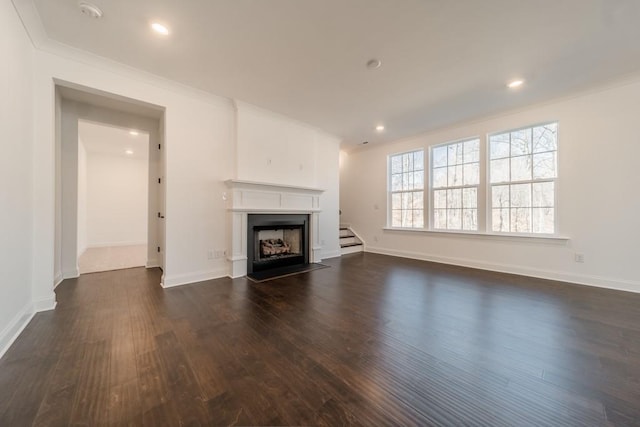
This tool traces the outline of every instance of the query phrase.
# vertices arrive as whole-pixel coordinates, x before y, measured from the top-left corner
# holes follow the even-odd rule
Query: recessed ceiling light
[[[80,1],[78,4],[80,11],[87,16],[96,19],[102,18],[103,14],[102,10],[97,6],[91,3],[84,1]]]
[[[169,31],[167,27],[159,23],[155,22],[151,24],[152,29],[156,32],[163,35],[168,35],[169,33]]]
[[[129,131],[130,135],[136,136],[139,135],[139,132],[135,130],[131,130]]]
[[[508,88],[512,89],[517,88],[523,85],[524,84],[524,80],[520,79],[515,79],[517,80],[510,81],[507,85]]]
[[[377,125],[379,126],[376,126],[375,130],[379,132],[383,131],[385,128],[385,126],[381,125]]]
[[[381,65],[381,61],[377,59],[373,58],[368,61],[366,65],[368,69],[375,69],[380,67]]]
[[[128,149],[129,150],[127,150],[124,152],[128,155],[130,155],[134,154],[133,150]]]

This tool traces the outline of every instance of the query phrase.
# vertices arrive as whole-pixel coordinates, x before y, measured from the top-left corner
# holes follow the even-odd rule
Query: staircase
[[[340,225],[339,235],[341,251],[341,255],[349,254],[363,251],[363,243],[355,234],[348,225]]]

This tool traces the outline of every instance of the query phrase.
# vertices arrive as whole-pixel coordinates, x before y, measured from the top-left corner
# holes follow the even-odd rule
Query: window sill
[[[563,243],[567,242],[571,239],[565,236],[547,235],[534,235],[512,234],[460,231],[438,230],[434,230],[411,228],[385,227],[384,226],[383,231],[422,233],[443,236],[462,237],[488,239],[503,240],[534,242],[536,241],[552,243],[551,242]]]

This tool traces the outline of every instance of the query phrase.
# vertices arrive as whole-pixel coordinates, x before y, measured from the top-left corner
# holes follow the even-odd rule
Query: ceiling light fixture
[[[165,36],[169,34],[169,31],[167,27],[159,23],[155,22],[151,24],[151,28],[156,32]]]
[[[139,135],[139,132],[135,130],[131,130],[130,129],[129,134],[135,136]]]
[[[369,143],[368,141],[361,142],[363,143],[361,144],[365,145]]]
[[[130,155],[134,154],[133,150],[128,149],[129,150],[127,150],[124,152],[128,155]]]
[[[516,79],[508,83],[507,86],[508,88],[513,89],[517,88],[523,85],[524,84],[524,80],[520,79]]]
[[[97,19],[102,18],[103,14],[102,10],[97,6],[91,3],[84,1],[80,1],[78,4],[79,9],[83,14],[92,18]]]
[[[376,69],[380,67],[381,65],[381,61],[377,59],[373,58],[368,61],[366,65],[368,69]]]
[[[375,130],[379,132],[383,131],[385,128],[385,126],[381,125],[377,125],[379,126],[376,126]]]

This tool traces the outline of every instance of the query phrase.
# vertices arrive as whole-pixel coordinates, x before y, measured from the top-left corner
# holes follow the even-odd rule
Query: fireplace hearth
[[[247,221],[247,274],[262,272],[269,270],[297,266],[303,266],[309,264],[309,215],[301,214],[249,214]]]

